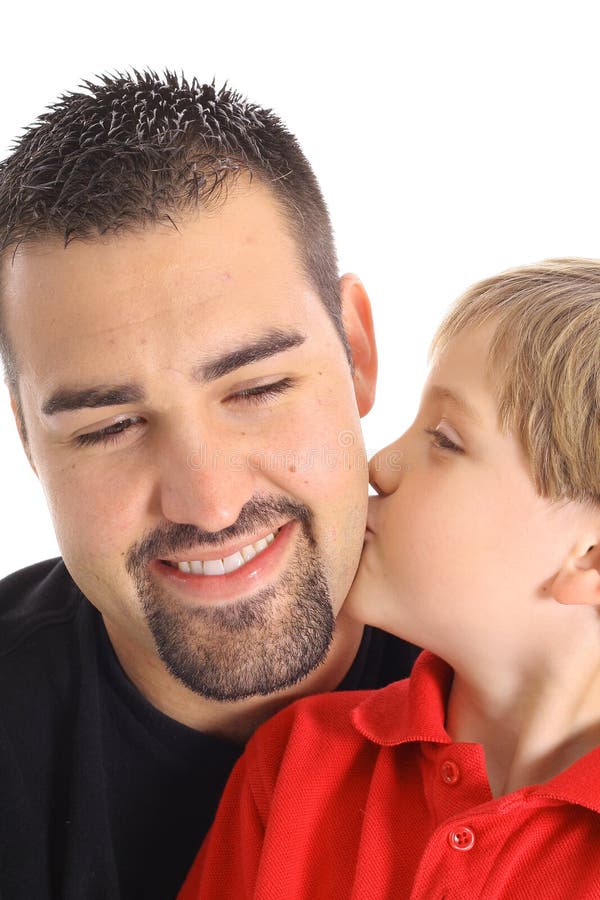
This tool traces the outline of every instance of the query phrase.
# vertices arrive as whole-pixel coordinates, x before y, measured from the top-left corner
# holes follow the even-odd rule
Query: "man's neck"
[[[363,627],[342,613],[338,615],[333,641],[326,659],[317,669],[291,688],[266,696],[255,696],[241,701],[221,702],[207,699],[194,693],[171,675],[157,656],[149,651],[142,657],[138,646],[132,647],[124,636],[111,627],[110,621],[105,620],[105,627],[118,660],[128,678],[149,702],[167,716],[188,727],[238,743],[244,743],[261,723],[294,700],[306,695],[334,690],[341,683],[355,659],[363,634]]]

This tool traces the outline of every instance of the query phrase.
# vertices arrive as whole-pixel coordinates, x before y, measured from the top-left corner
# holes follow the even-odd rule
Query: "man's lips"
[[[255,541],[253,545],[264,542],[266,546],[260,547],[260,551],[230,571],[225,572],[219,569],[220,574],[211,574],[213,567],[204,565],[208,562],[213,563],[243,551],[244,547],[252,546],[238,540],[237,544],[216,548],[204,548],[200,554],[198,550],[187,551],[167,560],[155,559],[149,565],[151,572],[156,576],[167,579],[173,587],[193,600],[216,601],[234,600],[266,587],[279,573],[287,557],[294,536],[298,531],[298,522],[288,522],[280,528],[273,540],[268,542],[264,536]],[[205,571],[201,574],[197,574],[193,571],[183,571],[174,564],[175,560],[179,563],[201,562]],[[274,533],[265,531],[260,534],[268,535]],[[222,553],[227,554],[224,558],[216,555]],[[199,553],[199,558],[192,555]]]
[[[179,553],[161,559],[160,561],[176,566],[185,565],[183,571],[188,571],[187,566],[195,562],[200,564],[226,560],[236,556],[241,557],[241,563],[246,562],[265,550],[269,544],[274,541],[282,526],[272,526],[270,530],[264,529],[255,535],[217,546],[212,546],[186,550]],[[201,565],[199,571],[194,570],[194,574],[203,574]]]

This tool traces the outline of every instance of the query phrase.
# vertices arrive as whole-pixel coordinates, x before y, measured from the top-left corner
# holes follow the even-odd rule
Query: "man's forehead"
[[[175,226],[161,226],[91,241],[75,241],[66,247],[57,238],[22,246],[2,260],[3,299],[8,305],[7,315],[31,316],[33,311],[45,320],[45,324],[64,313],[70,317],[72,330],[83,317],[98,319],[97,326],[116,327],[143,322],[156,316],[164,317],[172,308],[179,316],[193,315],[197,304],[212,304],[211,316],[222,312],[220,301],[231,301],[247,319],[256,307],[259,315],[264,305],[285,304],[286,296],[297,294],[299,287],[309,287],[307,278],[298,260],[295,243],[281,224],[281,217],[269,194],[259,188],[230,198],[219,212],[189,217]]]
[[[258,180],[251,182],[235,182],[228,190],[223,202],[214,207],[166,211],[159,220],[150,224],[133,223],[113,233],[76,235],[66,243],[63,234],[36,236],[4,251],[0,262],[5,279],[9,281],[29,270],[49,269],[75,271],[82,259],[88,265],[96,259],[102,265],[134,267],[138,256],[146,251],[156,254],[166,265],[171,257],[183,256],[187,267],[196,268],[208,264],[218,255],[221,260],[229,257],[232,264],[240,258],[240,248],[251,248],[252,256],[266,255],[271,247],[270,261],[274,266],[282,254],[294,261],[298,256],[298,249],[287,218],[273,192]],[[196,253],[186,253],[191,245]]]
[[[99,272],[92,300],[69,285],[70,296],[40,297],[41,315],[30,305],[27,320],[17,317],[14,328],[18,369],[28,382],[37,405],[73,406],[73,395],[83,391],[94,396],[99,388],[127,382],[145,392],[161,373],[180,373],[184,378],[206,383],[257,362],[306,345],[310,354],[325,355],[337,339],[320,299],[304,278],[293,284],[289,277],[235,285],[235,273],[208,289],[206,279],[199,279],[193,290],[155,290],[156,286],[143,281],[140,293],[122,288],[122,302],[114,303],[121,286],[115,284],[115,294],[104,296],[105,281]]]

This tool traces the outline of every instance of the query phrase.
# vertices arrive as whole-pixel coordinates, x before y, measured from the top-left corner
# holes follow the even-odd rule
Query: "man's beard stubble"
[[[236,701],[255,695],[268,695],[297,684],[325,659],[332,640],[335,623],[329,589],[317,551],[310,511],[304,506],[287,499],[256,497],[245,503],[235,524],[218,533],[204,532],[194,526],[173,524],[153,531],[129,552],[126,568],[134,580],[141,605],[161,659],[171,674],[197,694],[219,701]],[[164,559],[193,547],[221,544],[228,539],[248,536],[260,526],[268,527],[282,518],[299,520],[301,527],[296,551],[285,573],[272,585],[244,598],[221,605],[187,608],[163,591],[148,571],[147,564],[151,559]]]

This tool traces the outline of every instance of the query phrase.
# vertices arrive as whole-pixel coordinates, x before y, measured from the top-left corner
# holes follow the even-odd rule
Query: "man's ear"
[[[15,395],[11,388],[7,386],[9,391],[10,403],[15,421],[22,445],[28,460],[37,477],[37,471],[32,458],[29,445],[21,404],[19,400]]]
[[[377,353],[370,302],[366,291],[358,276],[346,273],[340,280],[340,292],[342,304],[343,323],[352,354],[354,366],[354,386],[358,409],[361,418],[369,412],[374,402],[378,366]]]
[[[549,592],[559,603],[567,605],[587,605],[600,607],[600,535],[590,535],[577,544],[564,562],[560,570],[554,578]]]

